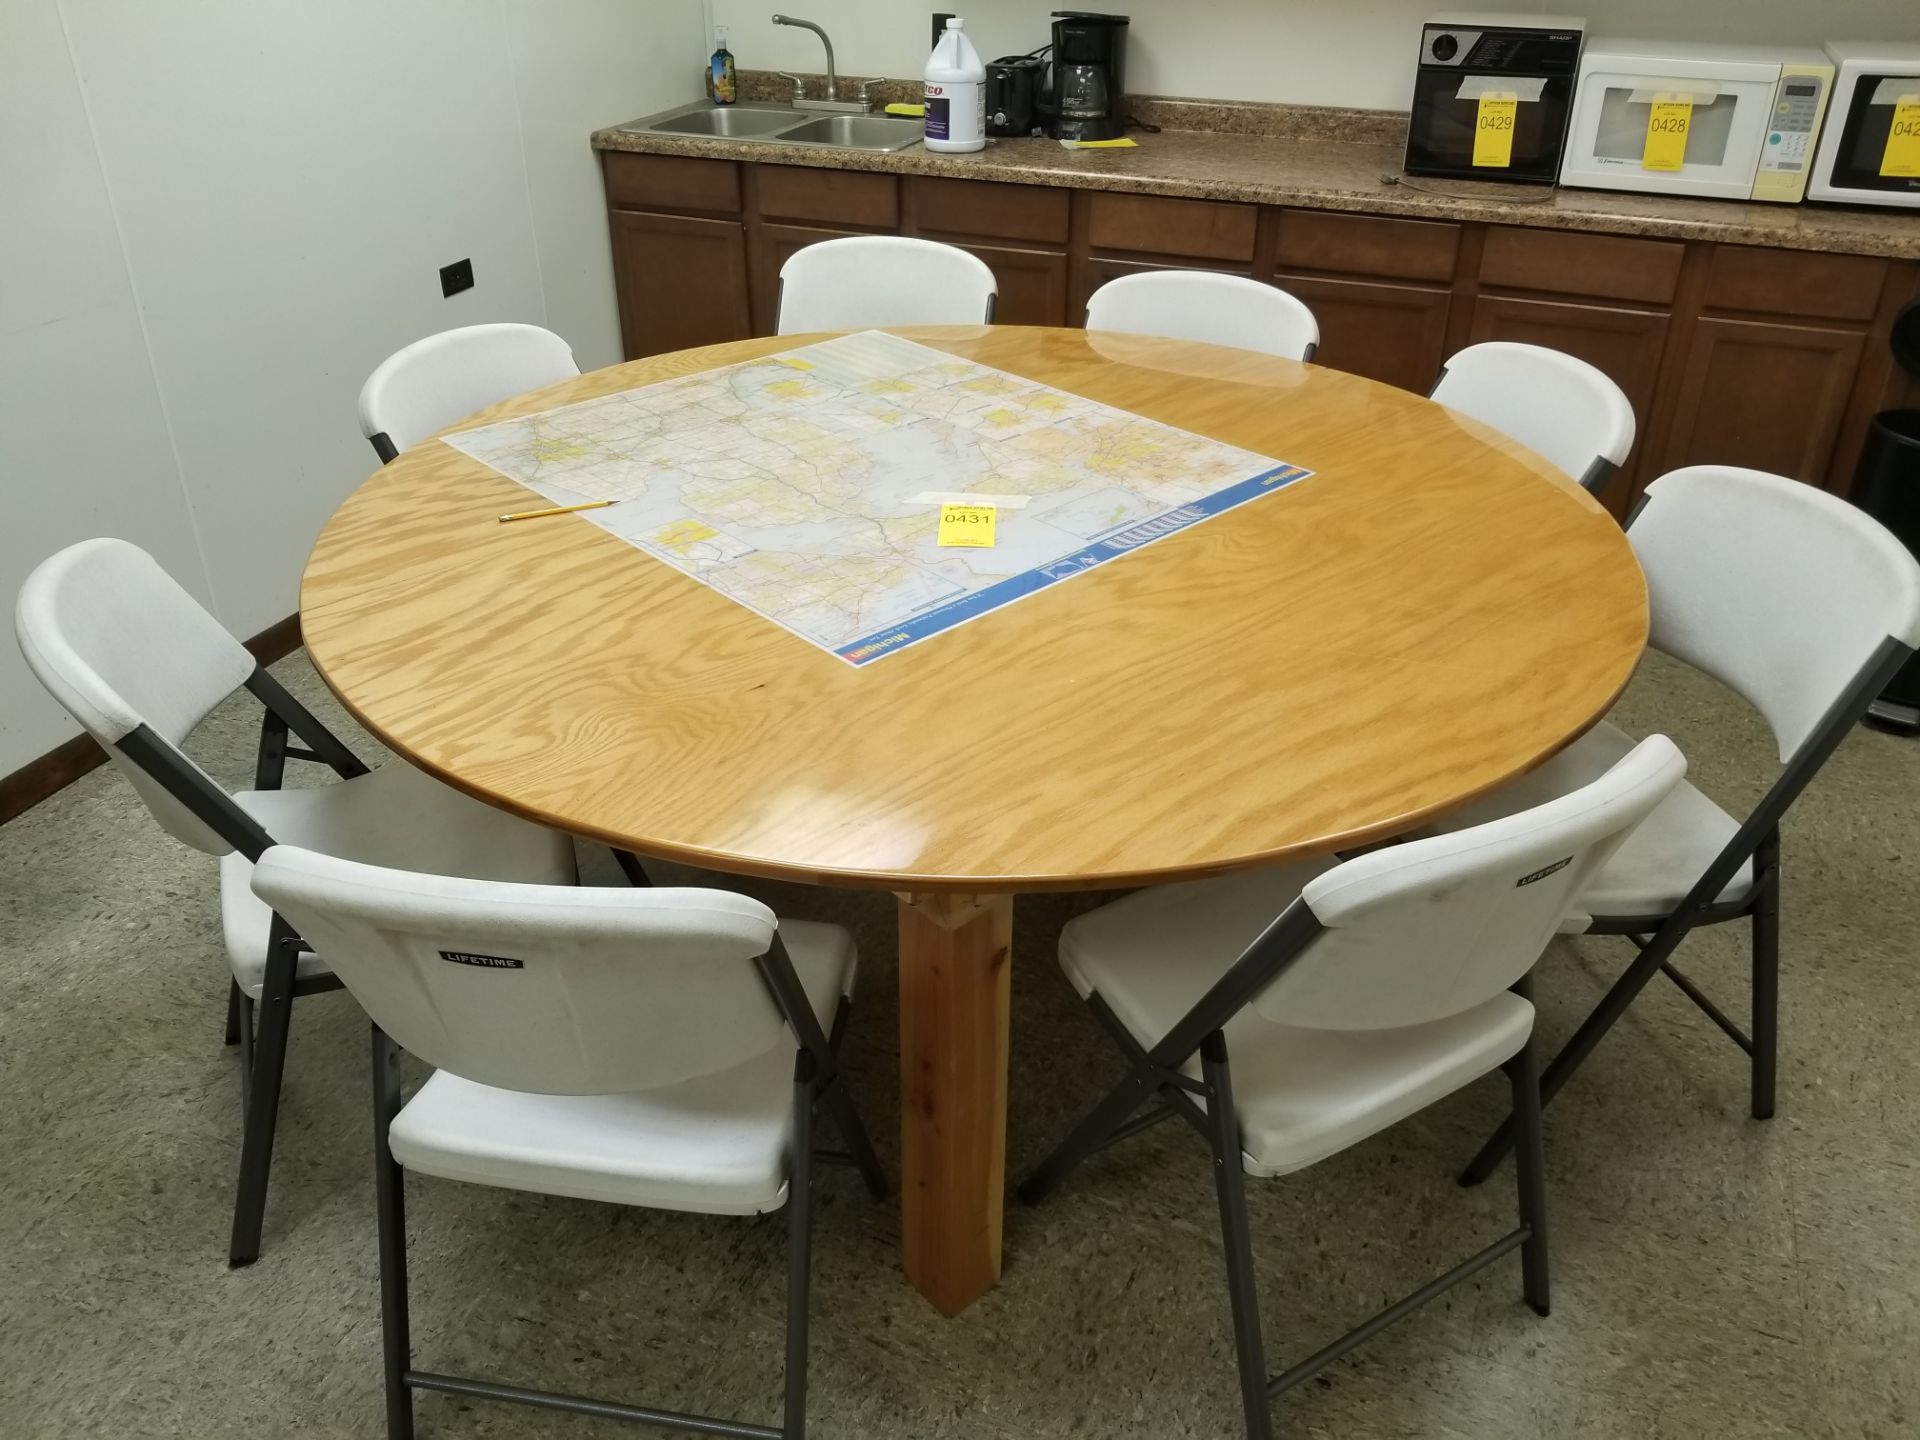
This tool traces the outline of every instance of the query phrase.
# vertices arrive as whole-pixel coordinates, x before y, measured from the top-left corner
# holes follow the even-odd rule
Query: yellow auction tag
[[[996,506],[942,504],[940,511],[936,545],[943,547],[989,548],[995,546]]]
[[[1518,95],[1512,92],[1486,93],[1479,96],[1472,163],[1475,168],[1510,168]]]
[[[1897,103],[1879,173],[1884,178],[1920,178],[1920,93],[1901,95]]]
[[[1652,171],[1676,172],[1683,168],[1689,133],[1693,103],[1690,97],[1663,93],[1656,96],[1650,105],[1648,126],[1643,151],[1643,168]]]

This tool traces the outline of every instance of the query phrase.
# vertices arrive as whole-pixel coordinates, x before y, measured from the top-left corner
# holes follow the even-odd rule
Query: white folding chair
[[[1305,304],[1281,288],[1244,277],[1208,271],[1167,270],[1124,276],[1102,285],[1088,301],[1085,329],[1092,331],[1122,332],[1232,346],[1301,361],[1311,361],[1320,338],[1316,319]]]
[[[372,772],[145,552],[122,540],[94,538],[63,550],[33,570],[18,597],[15,630],[32,672],[126,775],[161,827],[180,842],[220,858],[219,891],[223,932],[231,969],[226,1042],[242,1046],[244,1135],[230,1246],[230,1263],[244,1265],[258,1256],[286,1045],[294,999],[339,986],[292,926],[257,899],[248,885],[253,860],[278,838],[394,866],[427,866],[461,875],[572,886],[576,876],[571,841],[460,794],[398,761]],[[243,685],[265,706],[253,790],[230,794],[179,747],[210,710]],[[286,759],[322,762],[344,779],[315,789],[281,789]]]
[[[891,236],[856,236],[809,244],[791,255],[780,271],[776,333],[782,335],[834,330],[992,323],[998,286],[988,265],[963,249],[923,239]]]
[[[530,324],[490,323],[448,330],[409,344],[381,363],[364,384],[358,402],[360,426],[384,465],[401,452],[483,407],[580,374],[569,345],[555,333]]]
[[[1636,431],[1635,415],[1626,396],[1608,376],[1588,363],[1550,348],[1509,342],[1487,342],[1467,347],[1448,360],[1429,395],[1433,400],[1491,426],[1532,449],[1593,494],[1599,494],[1631,450]]]
[[[1525,1300],[1542,1316],[1549,1308],[1547,1225],[1527,975],[1589,877],[1685,774],[1685,761],[1671,741],[1656,735],[1583,790],[1477,829],[1382,849],[1344,862],[1320,861],[1141,891],[1072,921],[1061,934],[1060,962],[1069,979],[1129,1059],[1127,1075],[1020,1187],[1022,1200],[1035,1204],[1092,1152],[1174,1114],[1190,1122],[1211,1144],[1247,1435],[1253,1440],[1272,1436],[1271,1400],[1422,1304],[1517,1248],[1522,1251]],[[1522,1132],[1518,1227],[1449,1272],[1276,1377],[1266,1372],[1243,1177],[1285,1175],[1340,1152],[1500,1067],[1507,1071]]]
[[[1783,767],[1757,806],[1740,822],[1692,785],[1684,783],[1580,890],[1575,930],[1628,936],[1640,953],[1541,1076],[1542,1095],[1550,1100],[1655,974],[1665,974],[1751,1057],[1751,1113],[1765,1119],[1775,1111],[1778,1038],[1780,824],[1787,811],[1920,640],[1920,564],[1880,524],[1842,500],[1794,480],[1726,466],[1698,466],[1673,472],[1650,484],[1626,532],[1648,579],[1652,646],[1722,681],[1760,712],[1772,730]],[[1751,920],[1752,1033],[1742,1032],[1670,959],[1692,928],[1744,918]],[[1471,826],[1573,790],[1610,767],[1634,742],[1605,720],[1549,763],[1448,820],[1449,826]],[[1462,1178],[1473,1184],[1489,1175],[1511,1143],[1511,1121],[1477,1155]]]
[[[262,856],[252,881],[260,897],[309,936],[373,1021],[374,1114],[386,1408],[390,1440],[412,1436],[412,1392],[422,1389],[557,1408],[712,1434],[797,1440],[805,1430],[814,1114],[825,1109],[876,1197],[887,1188],[835,1063],[857,963],[852,937],[838,926],[779,920],[761,903],[709,889],[561,890],[401,873],[284,846]],[[659,1209],[740,1216],[788,1209],[789,1265],[784,1423],[779,1428],[571,1396],[413,1368],[408,1322],[403,1168],[471,1183]],[[436,1067],[436,1073],[403,1104],[396,1046]]]

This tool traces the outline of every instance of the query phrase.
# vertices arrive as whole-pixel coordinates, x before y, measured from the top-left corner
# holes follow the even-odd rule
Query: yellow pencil
[[[505,523],[568,513],[609,506],[619,503],[615,500],[603,499],[573,505],[554,507],[528,511],[503,514],[498,517],[500,523]]]

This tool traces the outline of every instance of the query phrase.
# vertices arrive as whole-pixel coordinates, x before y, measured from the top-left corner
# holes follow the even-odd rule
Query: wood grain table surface
[[[397,753],[455,786],[511,811],[597,841],[720,870],[897,892],[901,907],[904,1240],[908,1275],[949,1314],[990,1287],[999,1273],[1011,896],[1021,891],[1144,885],[1325,853],[1398,834],[1498,786],[1554,754],[1603,715],[1628,681],[1648,635],[1645,584],[1621,530],[1586,494],[1521,445],[1423,398],[1342,373],[1221,347],[1073,330],[972,327],[899,331],[924,344],[1313,470],[1313,476],[858,669],[574,515],[501,526],[498,514],[547,502],[435,439],[407,451],[348,498],[321,533],[302,581],[301,621],[312,662],[350,711]],[[458,429],[797,347],[819,338],[783,336],[658,356],[592,373],[479,412]]]

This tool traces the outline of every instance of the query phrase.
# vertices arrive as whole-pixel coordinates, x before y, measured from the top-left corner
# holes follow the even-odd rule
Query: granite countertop
[[[1283,131],[1261,134],[1169,126],[1157,134],[1137,133],[1138,149],[1072,151],[1044,138],[992,139],[984,152],[948,156],[919,149],[881,153],[716,138],[658,135],[617,127],[597,131],[591,141],[600,150],[697,156],[831,169],[922,175],[1279,205],[1455,221],[1471,221],[1920,260],[1920,213],[1891,209],[1730,202],[1483,182],[1412,179],[1392,184],[1403,157],[1390,112],[1294,111],[1291,120],[1248,120],[1245,112],[1285,109],[1155,100],[1149,113],[1158,121]]]

